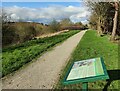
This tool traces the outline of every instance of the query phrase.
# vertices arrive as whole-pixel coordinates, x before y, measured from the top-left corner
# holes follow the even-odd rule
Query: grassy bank
[[[19,45],[14,46],[7,48],[3,49],[2,58],[2,76],[4,76],[16,70],[17,70],[25,64],[31,61],[35,58],[37,57],[44,52],[48,50],[48,49],[61,42],[73,35],[79,32],[80,31],[67,31],[69,32],[65,32],[55,36],[43,38],[29,41],[21,44]]]
[[[89,30],[91,31],[87,31],[85,35],[84,35],[82,39],[73,53],[71,58],[64,70],[56,87],[56,88],[61,89],[80,89],[82,85],[80,82],[80,84],[68,85],[63,85],[62,83],[63,77],[64,79],[65,74],[68,70],[68,69],[73,61],[88,59],[93,58],[99,57],[103,57],[104,61],[105,64],[108,71],[109,77],[110,75],[110,81],[109,79],[110,86],[108,83],[108,86],[106,85],[107,81],[98,81],[89,83],[88,88],[91,89],[105,89],[105,87],[109,89],[118,89],[118,83],[120,83],[120,76],[119,78],[120,68],[118,66],[118,45],[114,43],[111,43],[108,38],[108,36],[105,36],[101,37],[96,34],[96,31],[95,31]]]

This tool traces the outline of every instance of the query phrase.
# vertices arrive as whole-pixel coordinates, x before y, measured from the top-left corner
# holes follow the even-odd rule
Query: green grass
[[[41,54],[51,48],[55,45],[63,41],[73,35],[79,32],[79,31],[80,30],[76,31],[72,30],[74,31],[65,32],[55,36],[43,38],[38,39],[29,41],[21,44],[19,45],[14,46],[6,48],[3,49],[2,58],[2,76],[4,76],[12,72],[17,70],[24,65],[29,62],[41,55]]]
[[[118,66],[118,44],[113,43],[109,41],[108,36],[105,36],[101,37],[96,34],[96,31],[90,30],[88,31],[87,31],[83,37],[75,50],[72,54],[72,56],[67,65],[62,73],[60,77],[60,79],[55,88],[60,89],[81,89],[82,84],[81,83],[79,84],[67,85],[63,85],[63,78],[65,77],[66,71],[67,73],[69,66],[70,68],[71,63],[75,61],[87,59],[99,57],[103,57],[104,61],[105,64],[108,71],[109,77],[110,75],[110,80],[108,82],[108,86],[106,85],[107,81],[98,81],[89,83],[88,88],[91,89],[118,89],[118,83],[120,83],[120,78],[119,74],[120,72],[120,68]]]

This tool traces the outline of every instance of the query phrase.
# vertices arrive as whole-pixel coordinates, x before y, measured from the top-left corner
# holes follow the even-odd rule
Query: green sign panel
[[[74,63],[72,68],[67,78],[67,80],[71,80],[76,79],[89,77],[101,75],[104,75],[104,70],[103,72],[102,64],[100,60],[100,58],[95,58],[97,59],[92,59],[80,61]]]
[[[94,59],[89,59],[75,62],[72,64],[67,74],[66,75],[65,79],[64,80],[64,84],[68,84],[80,82],[87,82],[94,81],[102,79],[109,79],[109,76],[108,76],[106,68],[102,58],[92,58]]]

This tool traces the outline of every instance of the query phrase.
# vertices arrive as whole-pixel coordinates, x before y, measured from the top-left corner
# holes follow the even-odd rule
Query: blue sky
[[[90,14],[90,13],[87,9],[87,8],[83,2],[3,2],[2,5],[4,10],[7,14],[11,16],[14,21],[22,20],[27,21],[32,21],[37,22],[48,23],[53,20],[53,18],[59,21],[62,19],[66,18],[70,18],[72,22],[80,22],[80,21],[84,23],[87,23],[87,20]]]
[[[21,7],[25,7],[36,8],[45,7],[53,5],[60,5],[67,6],[71,5],[76,6],[82,6],[80,7],[84,6],[84,3],[82,2],[4,2],[3,1],[2,6],[7,7],[16,6],[14,5]]]

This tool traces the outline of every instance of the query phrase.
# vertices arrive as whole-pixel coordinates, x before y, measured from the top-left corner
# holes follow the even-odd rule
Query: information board
[[[95,58],[91,59],[85,60],[74,62],[74,63],[68,75],[66,80],[71,80],[80,79],[88,77],[92,77],[97,76],[104,75],[104,71],[102,65],[101,59],[99,58]]]

